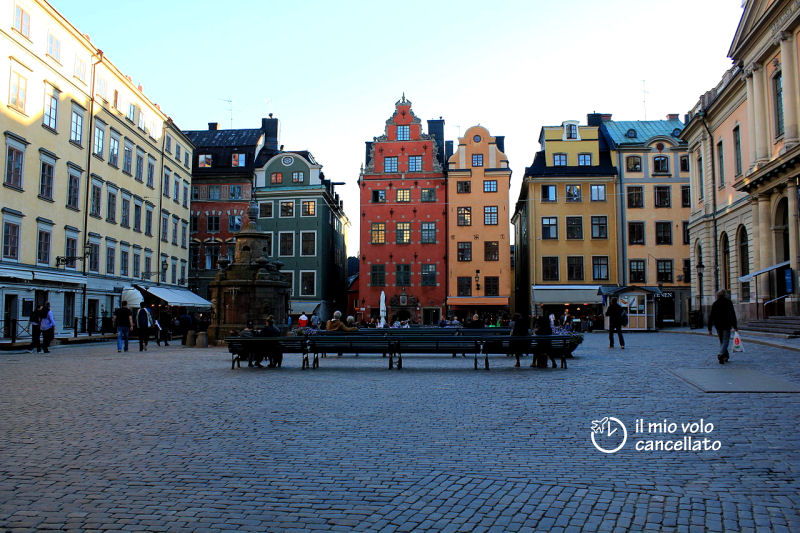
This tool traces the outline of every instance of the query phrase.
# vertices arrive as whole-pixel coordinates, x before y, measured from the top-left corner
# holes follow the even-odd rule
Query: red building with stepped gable
[[[366,161],[359,178],[361,211],[359,289],[357,309],[361,309],[365,318],[379,317],[380,294],[386,292],[387,319],[409,320],[426,324],[436,324],[446,312],[447,254],[446,181],[444,163],[452,152],[452,141],[444,142],[444,119],[428,120],[428,134],[423,132],[421,122],[411,109],[411,102],[403,96],[396,104],[396,112],[387,120],[384,134],[366,143]]]

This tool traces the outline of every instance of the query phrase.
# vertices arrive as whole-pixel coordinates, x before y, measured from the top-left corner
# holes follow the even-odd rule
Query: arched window
[[[626,159],[626,170],[629,172],[639,172],[642,170],[641,165],[641,156],[628,156]]]
[[[739,227],[737,239],[739,276],[741,277],[749,274],[749,249],[747,231],[743,225]],[[745,302],[750,300],[750,282],[742,282],[740,286],[740,301]]]
[[[730,293],[730,278],[731,270],[730,272],[731,262],[729,240],[727,234],[723,233],[721,237],[720,247],[721,251],[722,267],[722,287]]]

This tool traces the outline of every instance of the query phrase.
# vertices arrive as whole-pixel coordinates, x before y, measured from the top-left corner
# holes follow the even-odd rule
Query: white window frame
[[[295,231],[278,231],[278,257],[296,257],[295,250],[296,246],[295,245]],[[281,254],[281,235],[285,234],[292,234],[292,254]]]
[[[73,104],[70,119],[70,141],[80,146],[83,146],[83,135],[85,116],[85,110],[76,104]],[[80,122],[80,128],[75,127],[76,122]],[[80,120],[76,121],[76,116]]]
[[[300,231],[300,257],[315,257],[317,254],[317,230],[311,231]],[[312,254],[303,254],[303,234],[314,234],[314,249]]]
[[[590,201],[606,201],[607,197],[606,192],[606,184],[590,184]],[[598,197],[597,199],[595,196],[595,188],[600,188],[597,190],[602,190],[602,198]]]
[[[309,296],[313,297],[316,296],[317,282],[316,284],[317,270],[299,270],[299,290],[300,292],[299,296]],[[302,282],[303,274],[307,274],[309,273],[313,274],[314,280],[314,293],[303,293],[303,284]]]
[[[64,256],[76,255],[80,254],[83,247],[82,246],[79,239],[79,232],[75,230],[66,228],[65,231],[64,246],[63,248],[64,252]],[[67,248],[68,240],[74,238],[76,245],[74,254],[70,254]],[[65,269],[73,270],[73,271],[77,270],[77,260],[70,265],[68,262],[64,266]],[[88,256],[84,260],[88,261]],[[88,263],[87,266],[88,269]]]
[[[25,167],[26,151],[27,145],[14,139],[10,135],[6,135],[6,149],[4,155],[3,184],[16,188],[18,186],[7,181],[8,175],[8,157],[9,149],[13,148],[21,153],[20,180],[18,187],[20,189],[24,189],[25,181]]]
[[[58,117],[59,99],[60,91],[55,87],[49,83],[45,83],[44,106],[43,111],[42,124],[53,131],[57,131],[58,121]]]
[[[278,271],[282,274],[287,274],[285,273],[291,274],[289,291],[290,289],[290,295],[292,298],[295,294],[294,293],[295,278],[294,277],[295,270],[280,270],[282,271]]]
[[[103,156],[105,149],[106,123],[96,119],[95,124],[94,139],[93,154],[99,156],[97,157],[103,158]]]
[[[312,218],[317,217],[317,200],[315,199],[300,199],[300,214],[301,218]],[[314,214],[310,215],[304,215],[303,212],[303,203],[305,202],[313,202],[314,204]]]
[[[296,207],[296,203],[294,199],[290,200],[279,200],[278,204],[279,202],[278,218],[295,218]],[[287,202],[291,202],[293,207],[292,208],[292,215],[290,216],[286,216],[282,215],[282,205],[285,203],[289,203]]]
[[[21,262],[21,256],[23,240],[23,230],[22,217],[18,215],[10,213],[3,213],[2,218],[2,226],[0,226],[0,248],[0,258],[4,261],[17,263]],[[4,257],[5,247],[5,228],[6,224],[14,225],[18,228],[16,248],[16,258],[8,257]]]
[[[259,213],[258,218],[267,219],[275,218],[274,215],[274,202],[271,200],[267,201],[260,201],[259,204]],[[267,216],[263,217],[261,215],[261,205],[264,204],[271,204],[272,208],[271,212],[272,212],[271,216],[265,217]]]
[[[39,222],[37,225],[37,234],[36,257],[36,264],[38,265],[49,266],[52,258],[52,236],[53,238],[52,226]],[[41,233],[47,233],[49,237],[47,255],[46,261],[42,261],[39,255],[40,250],[39,243],[39,238]]]

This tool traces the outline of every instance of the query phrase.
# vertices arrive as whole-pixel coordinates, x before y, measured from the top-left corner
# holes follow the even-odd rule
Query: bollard
[[[185,346],[190,347],[194,346],[194,345],[196,341],[195,335],[196,337],[196,331],[194,330],[188,330],[186,336],[186,341]]]
[[[208,343],[207,332],[201,331],[196,333],[196,342],[195,346],[199,348],[204,348],[208,347]]]
[[[16,318],[12,318],[11,320],[10,318],[10,331],[12,344],[16,343],[17,337],[17,320]]]
[[[73,335],[76,339],[78,337],[79,325],[79,319],[75,316],[73,323]]]

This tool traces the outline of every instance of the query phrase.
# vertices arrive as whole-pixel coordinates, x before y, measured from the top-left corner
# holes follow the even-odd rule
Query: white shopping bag
[[[732,351],[735,352],[743,352],[744,350],[742,342],[740,336],[738,332],[734,332],[733,339],[733,347]]]

